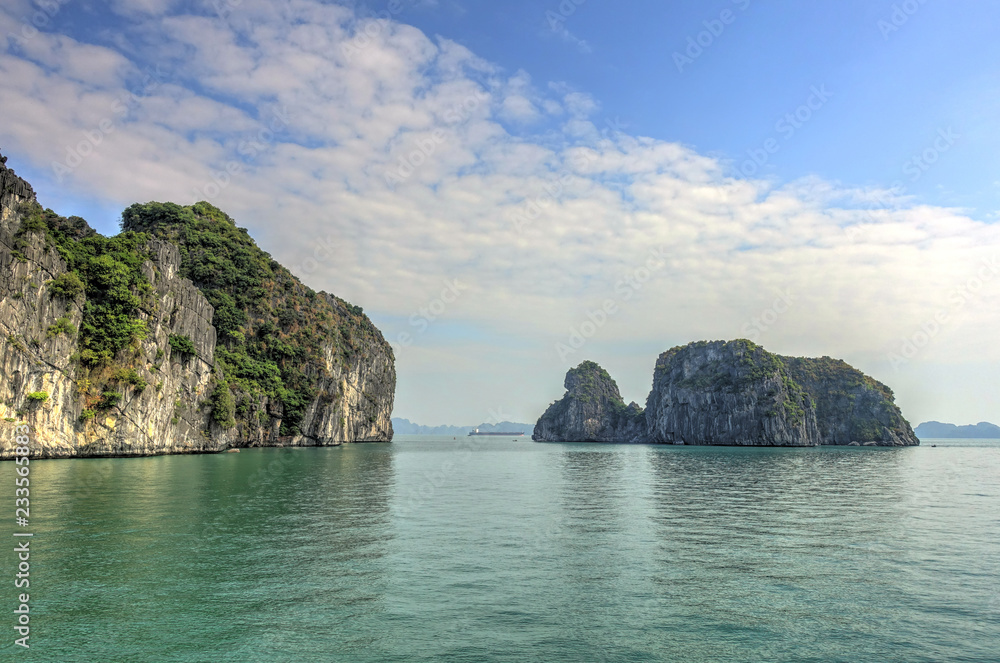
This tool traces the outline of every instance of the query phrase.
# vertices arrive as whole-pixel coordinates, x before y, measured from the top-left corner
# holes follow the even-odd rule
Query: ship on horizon
[[[523,432],[514,431],[510,432],[481,432],[477,427],[474,430],[468,433],[468,436],[524,436]]]

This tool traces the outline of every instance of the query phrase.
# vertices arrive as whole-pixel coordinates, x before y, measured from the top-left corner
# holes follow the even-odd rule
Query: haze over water
[[[528,440],[402,437],[390,445],[349,445],[341,448],[244,450],[241,454],[32,462],[32,648],[19,661],[82,661],[546,661],[995,661],[1000,651],[1000,441],[931,441],[909,449],[778,449],[534,444]],[[2,464],[0,480],[12,484],[14,465]],[[3,658],[13,655],[9,637]]]

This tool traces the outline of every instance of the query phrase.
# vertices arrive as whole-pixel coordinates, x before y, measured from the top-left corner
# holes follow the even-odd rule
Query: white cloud
[[[132,54],[58,35],[40,35],[21,51],[0,53],[0,135],[6,151],[42,170],[62,161],[108,117],[114,125],[63,185],[119,204],[155,199],[189,203],[206,196],[251,229],[262,245],[314,286],[339,294],[392,323],[382,326],[390,341],[416,330],[406,321],[440,291],[442,280],[458,278],[468,288],[412,347],[399,349],[399,368],[411,385],[443,356],[471,372],[441,384],[441,413],[479,407],[476,394],[460,386],[494,352],[526,375],[519,397],[541,408],[559,387],[565,366],[601,352],[629,367],[618,382],[648,386],[651,360],[635,348],[663,348],[692,339],[745,337],[748,323],[774,303],[775,291],[792,289],[795,305],[759,334],[761,342],[777,351],[840,355],[892,382],[887,354],[942,309],[951,320],[907,367],[968,360],[1000,363],[1000,349],[982,339],[1000,324],[1000,278],[988,281],[957,311],[950,299],[1000,247],[998,226],[967,217],[959,210],[923,206],[889,191],[847,187],[810,177],[786,184],[732,179],[721,162],[677,144],[596,127],[597,100],[559,83],[537,88],[525,71],[507,76],[460,45],[394,22],[359,19],[347,8],[299,0],[286,7],[246,0],[225,21],[213,16],[163,16],[170,3],[153,3],[131,30],[150,37],[142,50]],[[609,297],[621,308],[581,352],[562,362],[552,348]],[[454,327],[519,340],[518,349],[500,348],[472,337],[445,351],[434,334]],[[652,248],[662,248],[668,258],[638,288],[622,290],[620,284],[643,268]],[[153,61],[163,73],[139,95],[135,85]],[[482,399],[512,409],[517,405],[489,388]],[[35,185],[43,200],[56,174]],[[418,407],[416,398],[400,393],[402,407]],[[0,27],[17,21],[0,12]]]

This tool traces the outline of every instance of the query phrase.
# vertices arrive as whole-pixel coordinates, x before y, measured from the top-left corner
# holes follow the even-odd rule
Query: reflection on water
[[[295,647],[288,627],[328,631],[336,620],[352,618],[362,611],[375,621],[383,587],[385,541],[391,536],[388,501],[393,481],[393,457],[387,446],[358,447],[345,454],[335,449],[249,450],[239,454],[40,462],[32,465],[37,582],[31,581],[37,606],[38,660],[168,660],[170,652],[220,651],[234,660],[278,660]],[[364,630],[346,632],[362,645],[372,639]],[[151,642],[164,657],[148,658]],[[88,657],[75,659],[83,643]]]
[[[654,449],[650,459],[656,479],[654,493],[658,544],[656,581],[661,599],[672,606],[672,627],[692,638],[708,630],[720,634],[713,644],[705,643],[699,654],[725,658],[734,642],[757,641],[764,660],[780,657],[791,639],[801,648],[835,656],[845,636],[863,643],[873,624],[886,618],[885,601],[900,600],[895,594],[891,564],[884,556],[897,547],[903,534],[899,510],[899,454],[880,451],[699,449],[693,453],[672,449]]]
[[[181,662],[418,661],[995,661],[1000,647],[1000,447],[765,449],[533,444],[529,441],[405,438],[390,445],[354,445],[329,449],[257,449],[229,455],[33,462],[32,651],[16,654],[24,661],[177,661]],[[13,464],[0,464],[0,484],[12,484]]]

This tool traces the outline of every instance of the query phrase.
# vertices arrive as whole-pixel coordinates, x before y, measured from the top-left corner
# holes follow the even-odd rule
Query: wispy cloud
[[[552,29],[552,33],[563,41],[572,45],[581,53],[588,54],[594,51],[587,41],[571,33],[564,23],[557,23]]]

